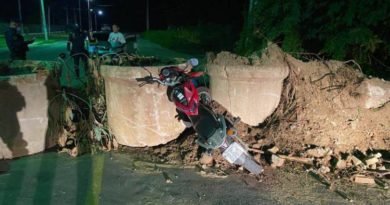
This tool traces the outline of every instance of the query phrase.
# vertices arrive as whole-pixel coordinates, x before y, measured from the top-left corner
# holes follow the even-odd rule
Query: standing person
[[[93,38],[92,35],[88,36],[85,32],[84,33],[78,25],[76,25],[71,33],[70,33],[68,41],[67,46],[68,51],[70,51],[70,55],[73,56],[74,64],[74,69],[75,73],[78,78],[80,77],[80,59],[83,63],[85,68],[89,67],[88,66],[88,52],[85,47],[85,41],[86,41],[88,37]]]
[[[10,60],[26,60],[26,54],[28,50],[29,50],[28,45],[34,42],[34,40],[25,41],[23,36],[21,35],[20,30],[19,22],[17,20],[11,19],[10,22],[8,30],[5,33],[5,37],[7,46],[10,52]]]
[[[125,50],[126,40],[124,36],[120,31],[119,33],[120,28],[118,25],[114,24],[112,26],[112,31],[109,36],[108,41],[109,42],[111,46],[111,50],[114,52],[118,53],[126,51]]]

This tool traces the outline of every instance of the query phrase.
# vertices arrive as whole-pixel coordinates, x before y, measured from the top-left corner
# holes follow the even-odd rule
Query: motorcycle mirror
[[[188,60],[187,63],[187,64],[192,66],[193,67],[197,66],[199,63],[198,59],[194,58],[192,58]]]

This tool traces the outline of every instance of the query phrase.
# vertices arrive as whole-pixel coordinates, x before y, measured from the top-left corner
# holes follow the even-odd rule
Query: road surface
[[[27,53],[27,58],[33,60],[40,60],[55,61],[60,53],[65,52],[66,52],[66,40],[62,40],[62,41],[55,42],[51,42],[46,44],[33,44],[29,46],[30,50]],[[0,49],[0,59],[3,60],[9,59],[9,52],[7,48],[3,47],[1,48]]]
[[[65,154],[45,153],[13,161],[11,173],[0,176],[0,204],[20,205],[35,204],[39,205],[50,204],[60,205],[79,204],[132,204],[136,205],[157,204],[161,205],[182,204],[190,205],[195,204],[229,204],[233,205],[244,204],[279,204],[271,199],[260,186],[256,187],[247,185],[238,178],[230,177],[223,179],[211,179],[203,177],[192,169],[162,168],[150,166],[144,166],[142,162],[136,161],[127,154],[109,154],[85,155],[74,159]],[[173,183],[166,183],[165,175],[171,179]]]
[[[66,49],[66,45],[67,41],[65,40],[61,40],[56,42],[33,44],[29,46],[30,50],[27,53],[27,59],[32,60],[36,60],[55,61],[60,53],[68,53]],[[166,59],[167,58],[189,58],[194,56],[167,49],[149,41],[142,39],[138,39],[137,43],[138,49],[138,55],[153,56]],[[0,60],[4,60],[9,59],[9,53],[8,48],[4,47],[0,47]],[[200,57],[203,55],[198,55],[194,57]]]

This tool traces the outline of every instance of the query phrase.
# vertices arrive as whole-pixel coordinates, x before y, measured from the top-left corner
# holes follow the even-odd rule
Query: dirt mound
[[[279,147],[291,148],[292,150],[302,148],[302,145],[312,145],[331,148],[336,153],[347,152],[351,152],[357,149],[363,152],[368,150],[381,149],[386,150],[390,148],[390,132],[389,128],[390,122],[390,113],[389,96],[383,95],[372,98],[367,85],[373,80],[367,79],[359,70],[355,69],[343,62],[333,61],[314,61],[305,63],[288,56],[286,61],[290,66],[290,77],[286,84],[292,84],[293,92],[286,97],[293,98],[295,102],[293,113],[283,116],[279,116],[279,125],[271,131],[269,131],[267,137],[271,137]],[[383,81],[377,79],[373,81],[379,84],[375,87],[385,92],[390,93],[389,82]],[[367,101],[373,101],[378,102],[376,106],[367,106]],[[375,109],[366,109],[371,107]]]
[[[251,63],[249,59],[244,57],[233,54],[229,52],[224,52],[226,51],[219,53],[216,55],[215,55],[212,53],[208,53],[207,56],[207,61],[217,65],[250,65]]]

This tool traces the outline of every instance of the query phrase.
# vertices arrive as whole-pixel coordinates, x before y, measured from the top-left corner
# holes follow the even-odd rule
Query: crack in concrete
[[[227,110],[232,110],[231,96],[230,93],[230,82],[228,76],[229,78],[227,70],[227,66],[225,64],[223,71],[224,69],[226,77],[227,85],[227,91],[229,102],[229,109]]]

